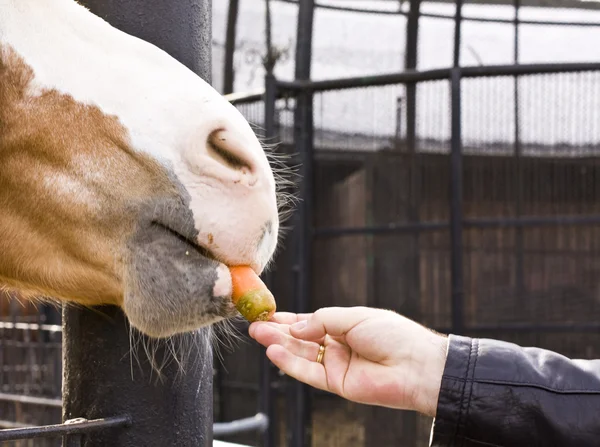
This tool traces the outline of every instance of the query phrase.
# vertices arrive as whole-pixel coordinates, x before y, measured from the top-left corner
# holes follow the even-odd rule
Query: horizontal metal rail
[[[74,432],[62,433],[60,427],[73,427],[74,423],[66,424],[59,424],[47,426],[33,426],[28,424],[11,421],[0,420],[0,427],[9,428],[10,430],[0,430],[0,440],[32,439],[34,437],[42,437],[61,436],[65,434],[77,434]],[[227,436],[249,431],[263,431],[267,429],[269,425],[268,417],[264,413],[259,413],[254,416],[229,422],[213,423],[213,430],[214,436]],[[60,408],[62,407],[62,403],[61,399],[42,398],[38,397],[4,393],[0,393],[0,401]],[[109,418],[102,421],[109,421],[115,418]],[[89,424],[83,427],[93,426]]]
[[[409,233],[424,231],[437,231],[444,230],[449,228],[449,222],[423,222],[419,223],[392,223],[384,225],[378,225],[362,227],[332,227],[314,228],[313,235],[318,238],[327,238],[339,236],[365,235],[378,234]]]
[[[461,21],[466,22],[493,23],[506,24],[513,24],[517,23],[520,25],[549,26],[560,26],[583,27],[600,27],[600,22],[595,22],[575,21],[571,22],[544,20],[523,20],[519,19],[518,22],[514,19],[506,18],[507,19],[499,18],[478,17],[470,16],[462,16]],[[454,21],[455,17],[442,14],[428,13],[421,13],[420,17],[440,19],[450,19]]]
[[[334,10],[338,11],[347,12],[361,13],[383,15],[394,15],[407,16],[408,12],[400,10],[382,10],[362,8],[352,7],[348,7],[332,5],[323,4],[315,2],[315,7],[322,9]],[[291,4],[298,5],[298,0],[276,0],[280,2]]]
[[[452,68],[442,68],[444,69],[420,70],[413,70],[370,76],[364,76],[316,81],[277,81],[277,86],[280,91],[298,92],[307,90],[317,92],[357,88],[372,87],[396,84],[401,84],[433,81],[450,80]],[[460,68],[462,78],[476,78],[485,77],[508,76],[571,73],[595,71],[600,71],[600,63],[589,63],[558,63],[536,64],[505,65],[469,66]]]
[[[527,227],[556,226],[595,225],[600,224],[600,215],[584,215],[576,216],[561,215],[557,216],[528,216],[520,218],[487,218],[463,219],[463,225],[467,228],[482,228],[515,227]]]
[[[302,91],[320,92],[358,88],[378,87],[397,84],[403,84],[449,80],[452,68],[445,68],[441,69],[421,70],[412,70],[383,74],[315,81],[290,81],[276,80],[279,99],[288,94],[295,95]],[[470,66],[460,68],[462,78],[470,78],[537,75],[546,74],[577,73],[595,71],[600,71],[600,63],[563,63],[504,65]],[[224,96],[234,105],[264,101],[264,90],[257,91],[236,93]]]
[[[322,9],[332,10],[336,11],[380,15],[385,15],[408,16],[410,11],[394,10],[385,10],[340,6],[315,3],[315,7]],[[584,27],[591,26],[600,26],[599,22],[565,21],[549,21],[543,20],[539,21],[533,20],[519,20],[518,24],[535,25],[548,25]],[[472,16],[463,16],[461,20],[466,21],[490,23],[500,23],[515,24],[515,19],[492,18]],[[452,15],[420,12],[418,17],[454,20],[456,16]],[[298,0],[278,0],[279,2],[298,5]]]
[[[259,101],[264,100],[264,89],[260,89],[250,92],[246,92],[232,93],[224,95],[224,98],[228,101],[233,104],[239,104],[250,103]]]
[[[15,394],[0,393],[0,401],[19,403],[23,404],[27,404],[60,408],[62,407],[62,400],[54,398],[47,398],[31,396]]]
[[[41,324],[34,323],[12,322],[0,321],[0,329],[10,329],[29,330],[34,331],[41,330],[51,332],[61,332],[63,328],[59,325],[55,325]]]
[[[593,71],[600,71],[600,63],[595,62],[589,63],[554,63],[507,65],[471,66],[461,68],[461,78],[480,77],[510,76],[521,75],[558,74],[565,73],[577,73]]]
[[[73,421],[68,421],[62,424],[29,427],[0,430],[0,441],[11,441],[29,439],[57,437],[68,435],[84,434],[102,429],[125,427],[131,425],[131,417],[126,415],[93,420],[78,419]]]
[[[314,92],[366,87],[372,87],[396,84],[446,80],[450,78],[450,68],[443,68],[444,69],[421,70],[410,70],[379,75],[345,78],[317,81],[287,81],[277,80],[277,87],[282,91],[298,92],[308,90]]]
[[[565,215],[558,216],[531,216],[519,218],[479,218],[463,219],[462,223],[464,228],[507,228],[561,226],[600,225],[600,215],[569,216]],[[411,233],[425,231],[438,231],[445,230],[450,228],[450,222],[421,222],[414,223],[392,223],[383,225],[360,227],[332,227],[314,228],[313,235],[319,238],[358,235],[404,233]]]
[[[220,437],[238,434],[243,432],[254,431],[262,432],[268,429],[269,425],[268,417],[262,413],[255,414],[255,416],[241,419],[230,422],[218,423],[214,423],[213,428],[213,435],[216,437]]]
[[[23,423],[11,421],[4,420],[0,420],[0,428],[6,429],[21,428],[30,427],[34,427],[34,425]]]
[[[235,105],[249,104],[264,101],[265,97],[264,89],[257,89],[257,90],[246,92],[241,92],[224,95],[224,98],[232,104]],[[276,98],[279,99],[285,98],[285,95],[281,92],[277,92]]]

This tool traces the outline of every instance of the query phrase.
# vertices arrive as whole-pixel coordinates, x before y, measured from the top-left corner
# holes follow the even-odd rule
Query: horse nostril
[[[207,143],[209,155],[214,159],[230,169],[237,171],[244,175],[249,175],[255,173],[254,165],[249,154],[245,152],[245,148],[242,142],[237,139],[234,135],[222,129],[213,132],[209,135]],[[255,183],[252,179],[251,184]]]

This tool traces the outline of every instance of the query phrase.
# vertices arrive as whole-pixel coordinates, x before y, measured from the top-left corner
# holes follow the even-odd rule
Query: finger
[[[349,308],[333,307],[318,309],[308,320],[298,322],[290,326],[290,334],[295,337],[306,340],[316,340],[321,339],[326,335],[334,337],[340,337],[344,336],[354,328],[372,316],[377,310],[370,309],[363,307],[353,307]]]
[[[278,326],[279,330],[285,333],[289,334],[289,325],[293,324],[299,321],[303,321],[307,319],[312,315],[311,313],[299,314],[287,312],[279,312],[274,314],[270,320],[265,322],[261,321],[254,322],[250,324],[248,330],[250,336],[254,338],[253,334],[256,328],[260,325],[274,324]]]
[[[250,324],[248,328],[248,332],[251,338],[256,338],[255,334],[258,328],[264,326],[270,326],[276,328],[280,330],[280,327],[285,325],[280,325],[279,323],[275,323],[270,321],[258,321]],[[282,331],[284,329],[282,328],[281,328]]]
[[[319,348],[319,344],[297,339],[283,332],[273,325],[260,325],[254,332],[255,340],[266,347],[273,345],[281,345],[298,357],[302,357],[308,360],[315,361],[317,357]]]
[[[309,318],[313,313],[298,314],[289,312],[276,312],[273,316],[271,320],[272,321],[282,324],[286,324],[288,325],[296,323],[296,322],[305,320]]]
[[[258,321],[260,322],[255,322],[250,325],[248,329],[249,335],[253,338],[255,338],[255,333],[258,328],[263,326],[267,326],[288,335],[290,335],[289,329],[291,325],[287,324],[282,324],[270,321],[266,322]]]
[[[320,364],[295,355],[283,346],[274,344],[268,347],[266,353],[271,361],[286,374],[313,387],[328,391],[327,382],[327,378],[325,368]]]

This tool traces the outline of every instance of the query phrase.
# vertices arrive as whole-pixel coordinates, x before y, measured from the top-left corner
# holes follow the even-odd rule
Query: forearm
[[[535,348],[524,348],[508,343],[483,339],[473,339],[451,336],[449,340],[448,355],[441,384],[431,445],[435,447],[461,445],[466,446],[518,446],[552,445],[585,447],[600,444],[600,361],[571,360],[555,353]]]
[[[423,343],[419,345],[419,352],[414,354],[414,358],[421,358],[420,367],[414,371],[416,383],[412,406],[416,411],[424,415],[432,417],[436,414],[442,380],[442,376],[444,372],[447,358],[449,338],[446,336],[428,332],[426,337],[423,337]]]

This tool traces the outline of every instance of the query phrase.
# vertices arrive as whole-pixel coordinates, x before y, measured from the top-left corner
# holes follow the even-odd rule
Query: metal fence
[[[33,306],[21,306],[15,296],[0,293],[0,304],[7,304],[0,327],[0,444],[7,447],[59,447],[63,445],[80,445],[81,436],[92,431],[113,427],[125,426],[130,423],[128,416],[109,418],[94,421],[74,420],[66,425],[61,424],[63,406],[61,397],[62,379],[62,328],[60,324],[60,315],[52,308],[45,308],[46,312],[36,313]],[[224,439],[242,433],[256,433],[260,436],[267,429],[269,422],[267,416],[252,409],[234,421],[218,422],[213,425],[213,433],[215,437]],[[215,393],[215,407],[219,408],[219,394]],[[53,324],[45,323],[49,316]]]
[[[290,156],[289,164],[300,166],[299,205],[270,283],[285,310],[304,312],[326,306],[366,305],[394,309],[440,331],[502,339],[551,349],[576,358],[600,357],[600,245],[600,103],[600,63],[575,63],[453,68],[316,82],[303,81],[287,82],[268,77],[264,96],[236,100],[237,108],[267,136],[281,142],[277,150]],[[269,445],[318,446],[427,445],[431,421],[412,413],[359,406],[309,388],[268,369],[256,370],[248,382],[242,368],[249,356],[260,354],[255,346],[242,347],[246,354],[232,353],[226,360],[226,370],[237,372],[237,389],[225,387],[222,395],[234,402],[245,383],[262,383],[251,392],[260,402],[268,402],[272,433]],[[417,93],[414,117],[408,115],[406,97],[412,86]],[[335,122],[344,122],[346,130],[335,128]],[[243,437],[238,441],[251,443],[257,440]]]
[[[390,5],[385,13],[370,5],[354,6],[280,0],[299,5],[295,64],[307,72],[314,35],[323,37],[323,25],[331,42],[337,26],[333,15],[354,25],[353,34],[364,33],[356,19],[368,17],[397,17],[396,36],[404,34],[403,67],[385,76],[371,69],[389,63],[373,59],[392,44],[371,35],[372,56],[362,47],[346,57],[356,77],[318,81],[283,81],[267,74],[263,93],[233,99],[238,108],[268,140],[281,142],[276,151],[286,155],[291,166],[299,166],[298,203],[270,282],[283,309],[302,312],[332,305],[367,305],[394,309],[440,331],[497,338],[555,350],[571,357],[596,358],[600,355],[599,211],[600,95],[600,63],[600,55],[591,48],[578,64],[574,54],[549,50],[535,54],[540,42],[549,42],[560,30],[565,36],[561,44],[592,42],[600,24],[598,14],[564,14],[559,18],[542,19],[533,2],[515,0],[481,17],[457,0],[442,14],[415,0]],[[248,359],[262,352],[251,343],[225,357],[225,370],[236,375],[235,383],[222,383],[221,395],[230,403],[222,415],[233,414],[242,389],[246,406],[259,405],[272,420],[266,440],[240,436],[236,440],[254,445],[328,446],[427,445],[431,420],[409,413],[356,405],[299,384],[268,365],[245,372]],[[473,46],[473,28],[484,24],[502,35],[502,50],[494,51],[485,39]],[[433,30],[449,28],[447,39],[437,39],[435,46],[446,50],[432,63],[426,59]],[[333,59],[329,44],[311,51],[323,77],[323,61]],[[352,65],[358,56],[364,58],[361,67]],[[577,13],[577,4],[564,5]]]

